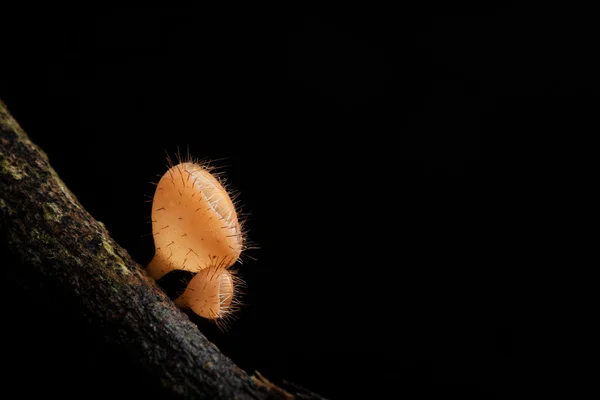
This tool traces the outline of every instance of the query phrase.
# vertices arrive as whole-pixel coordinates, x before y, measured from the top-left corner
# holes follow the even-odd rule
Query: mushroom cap
[[[203,167],[193,162],[184,162],[171,167],[161,178],[157,186],[152,205],[152,227],[156,251],[154,258],[148,267],[149,273],[156,279],[175,269],[197,272],[213,265],[228,267],[235,263],[242,251],[243,239],[235,208],[227,191],[219,181]]]
[[[202,317],[213,320],[224,317],[233,311],[234,291],[235,290],[234,277],[230,271],[222,267],[213,266],[213,267],[203,269],[192,278],[183,294],[176,300],[176,304],[180,307],[185,308],[191,308],[191,310]]]

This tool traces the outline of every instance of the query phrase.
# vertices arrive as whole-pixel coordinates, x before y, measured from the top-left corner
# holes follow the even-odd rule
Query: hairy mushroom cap
[[[152,204],[152,228],[156,250],[154,258],[148,266],[148,272],[156,280],[173,270],[178,269],[197,273],[212,266],[229,267],[239,258],[243,245],[243,238],[235,207],[227,191],[219,181],[206,169],[194,162],[184,162],[171,167],[162,177],[157,185]]]
[[[182,308],[189,308],[195,313],[205,318],[212,320],[222,319],[228,317],[237,309],[236,290],[238,286],[238,279],[231,271],[219,266],[211,266],[211,267],[203,269],[192,278],[183,294],[176,300],[176,304]]]

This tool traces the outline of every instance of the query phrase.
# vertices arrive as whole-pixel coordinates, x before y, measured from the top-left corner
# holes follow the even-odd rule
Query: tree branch
[[[222,354],[174,304],[154,282],[109,235],[108,231],[85,210],[51,167],[47,157],[29,138],[0,100],[0,237],[15,263],[10,267],[25,279],[33,276],[68,298],[82,314],[79,318],[91,327],[103,345],[120,358],[113,362],[128,362],[142,374],[145,384],[155,386],[163,398],[260,399],[321,398],[313,393],[290,393],[270,383],[260,375],[250,376]]]

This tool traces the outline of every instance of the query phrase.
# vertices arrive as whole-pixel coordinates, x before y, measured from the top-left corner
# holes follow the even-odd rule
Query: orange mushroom
[[[229,270],[219,266],[214,266],[203,269],[192,278],[183,294],[174,301],[180,308],[189,308],[198,315],[208,319],[215,320],[228,317],[237,310],[238,304],[236,298],[237,287],[240,285],[239,278]]]
[[[196,272],[215,264],[230,266],[240,257],[243,244],[243,237],[235,208],[226,190],[216,178],[200,165],[192,162],[185,162],[171,167],[162,177],[157,186],[152,205],[152,227],[156,251],[154,258],[148,266],[148,272],[155,279],[159,279],[170,271],[177,269]]]
[[[175,300],[178,307],[189,308],[200,316],[215,321],[222,326],[221,318],[228,317],[237,309],[238,303],[236,297],[241,280],[229,269],[239,258],[244,246],[243,234],[238,218],[235,206],[227,191],[220,181],[201,165],[191,160],[171,166],[158,182],[152,204],[152,228],[156,249],[155,254],[147,269],[150,276],[157,280],[173,270],[184,270],[195,273],[182,295]]]

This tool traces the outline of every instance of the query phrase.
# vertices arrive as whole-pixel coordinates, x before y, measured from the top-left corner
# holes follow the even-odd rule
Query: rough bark
[[[88,213],[64,184],[50,165],[47,156],[29,138],[0,100],[0,238],[14,263],[10,267],[17,276],[22,275],[24,280],[34,277],[50,288],[50,294],[61,292],[82,313],[80,317],[97,336],[102,347],[96,351],[109,351],[120,356],[113,363],[128,362],[140,373],[147,384],[156,386],[161,397],[177,398],[236,399],[260,399],[321,398],[313,393],[291,393],[269,382],[259,375],[250,376],[220,352],[174,304],[145,272],[109,235],[105,227]]]

